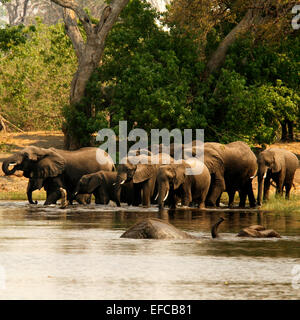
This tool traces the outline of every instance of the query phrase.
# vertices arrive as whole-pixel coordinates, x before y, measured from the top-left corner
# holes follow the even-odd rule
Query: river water
[[[154,207],[149,209],[129,207],[117,208],[105,206],[76,206],[63,210],[56,206],[48,207],[29,205],[25,202],[0,202],[0,299],[160,299],[300,299],[300,213],[263,212],[256,210],[248,210],[240,211],[236,209],[212,210],[184,209],[160,212]],[[199,237],[199,240],[141,240],[120,238],[121,234],[133,224],[146,217],[156,217],[168,221],[177,227]],[[249,239],[236,237],[237,232],[242,228],[253,224],[260,224],[276,230],[283,236],[279,239]],[[220,239],[210,239],[210,228],[221,215],[226,219],[220,227]]]

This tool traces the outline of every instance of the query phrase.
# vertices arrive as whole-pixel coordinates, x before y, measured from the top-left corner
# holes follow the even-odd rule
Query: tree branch
[[[53,2],[63,7],[64,8],[73,10],[76,14],[79,19],[82,23],[84,28],[87,35],[91,34],[93,29],[92,24],[88,15],[87,14],[75,1],[71,0],[50,0]]]
[[[63,10],[64,14],[63,14],[66,32],[69,37],[70,38],[74,48],[76,55],[78,59],[79,60],[83,53],[85,44],[77,24],[77,19],[75,14],[73,10],[68,9],[64,8]]]

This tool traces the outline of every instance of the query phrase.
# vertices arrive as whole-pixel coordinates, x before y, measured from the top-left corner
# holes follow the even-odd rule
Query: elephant
[[[131,227],[125,232],[121,236],[121,238],[144,239],[176,239],[180,240],[185,239],[194,239],[197,238],[185,232],[178,229],[172,225],[160,219],[152,218],[147,218],[140,221],[135,224]]]
[[[193,171],[189,159],[180,163],[173,163],[166,165],[159,166],[157,176],[158,202],[160,210],[164,206],[164,202],[169,196],[172,209],[176,207],[177,198],[180,198],[182,206],[189,206],[192,201],[198,204],[199,208],[205,208],[205,200],[210,186],[211,178],[207,167],[199,160],[197,161],[199,166],[202,169],[200,174],[186,174],[187,167]]]
[[[207,167],[211,175],[211,184],[206,201],[206,205],[214,207],[218,205],[222,192],[227,191],[229,198],[228,206],[231,207],[233,204],[235,192],[239,191],[240,198],[239,207],[245,207],[247,195],[249,199],[250,207],[255,207],[256,203],[252,187],[252,181],[255,176],[257,169],[257,160],[255,155],[247,144],[241,141],[237,141],[224,145],[219,143],[209,142],[204,144],[204,163]]]
[[[263,200],[268,200],[269,196],[269,191],[271,182],[271,178],[275,182],[276,186],[276,194],[283,196],[283,189],[285,186],[285,195],[286,199],[289,199],[290,190],[293,185],[293,181],[295,172],[299,164],[297,156],[291,152],[287,150],[279,148],[270,148],[260,152],[257,159],[258,167],[257,175],[258,177],[258,185],[257,204],[260,205],[262,204],[262,192],[263,194]]]
[[[75,151],[68,151],[51,148],[47,149],[31,146],[25,148],[4,160],[2,167],[3,172],[7,175],[13,175],[17,169],[23,171],[23,175],[28,178],[39,180],[39,184],[44,183],[49,186],[47,193],[47,198],[44,204],[55,203],[61,196],[60,188],[64,188],[70,200],[78,182],[83,175],[103,170],[110,171],[115,171],[114,163],[107,153],[100,149],[92,147],[82,148]],[[47,179],[47,181],[42,181]]]
[[[156,180],[157,171],[160,165],[164,163],[170,163],[174,159],[167,155],[163,154],[158,154],[152,164],[153,157],[147,155],[133,156],[129,156],[121,161],[121,164],[118,165],[117,172],[117,181],[115,185],[116,200],[117,206],[120,206],[120,199],[121,185],[132,181],[134,190],[133,194],[134,198],[133,205],[137,206],[142,202],[143,207],[149,207],[155,190]],[[142,161],[147,163],[137,163],[137,159],[138,160]]]
[[[116,201],[115,197],[114,186],[117,181],[117,172],[101,171],[97,171],[99,172],[89,174],[82,176],[78,183],[76,187],[75,192],[76,197],[82,194],[94,194],[96,204],[108,204],[110,200]],[[130,206],[133,202],[133,183],[131,182],[122,186],[121,191],[121,196],[120,201],[125,202]]]
[[[29,181],[27,187],[27,197],[30,204],[36,204],[39,202],[37,201],[33,201],[32,198],[32,193],[36,190],[38,190],[44,187],[47,196],[46,197],[45,205],[56,204],[57,199],[61,194],[60,188],[64,185],[61,181],[62,177],[58,176],[59,177],[42,179],[29,178]],[[89,194],[80,194],[76,195],[75,200],[80,204],[90,204],[91,202],[91,195]],[[69,202],[72,203],[72,201],[70,198]]]
[[[252,225],[250,226],[242,229],[237,235],[239,237],[263,238],[268,238],[272,237],[281,238],[280,234],[276,231],[272,229],[264,229],[266,228],[260,225]],[[218,232],[218,228],[220,224],[224,221],[224,217],[220,217],[217,223],[212,227],[211,232],[212,238],[216,238],[219,237]]]
[[[169,223],[160,219],[154,218],[146,218],[136,223],[121,235],[121,238],[144,239],[168,239],[172,240],[197,239],[201,239],[201,237],[193,236],[186,232],[180,230],[175,227]],[[275,237],[280,238],[280,235],[275,231],[271,229],[266,230],[263,226],[251,226],[244,229],[236,236],[241,237],[264,238]],[[211,231],[212,238],[217,238],[218,236],[217,230],[219,226],[225,219],[221,217],[217,223],[212,226]],[[248,233],[246,232],[242,233],[242,231],[248,229],[252,230]],[[251,232],[256,229],[261,229],[256,233]]]

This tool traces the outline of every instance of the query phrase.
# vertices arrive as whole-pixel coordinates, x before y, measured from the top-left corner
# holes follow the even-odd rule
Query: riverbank
[[[6,133],[0,132],[0,167],[2,166],[2,163],[5,158],[27,146],[33,145],[38,147],[47,148],[53,147],[56,148],[63,148],[64,137],[62,132],[56,131],[36,131],[38,132],[18,133]],[[28,179],[23,177],[20,171],[11,176],[5,176],[0,168],[0,200],[27,200],[26,191]],[[281,207],[300,206],[300,168],[297,169],[294,181],[295,187],[291,191],[291,196],[294,200],[289,202],[282,200],[277,200],[271,201],[269,207],[272,203],[272,208]],[[273,145],[280,148],[284,148],[300,156],[300,142],[293,142],[291,143],[277,143]],[[41,200],[45,199],[45,194],[44,190],[38,191],[38,190],[33,193],[33,198],[36,200]],[[257,193],[257,179],[255,179],[253,184],[254,192]],[[275,190],[272,186],[270,191],[274,193]],[[263,209],[269,209],[267,207]]]

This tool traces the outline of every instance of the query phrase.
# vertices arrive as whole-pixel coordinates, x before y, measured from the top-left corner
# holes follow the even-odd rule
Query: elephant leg
[[[207,200],[206,199],[207,206],[210,206],[215,207],[218,199],[225,190],[225,183],[224,179],[221,175],[217,175],[214,177],[214,181],[210,189],[210,193]]]
[[[192,196],[191,191],[189,187],[184,187],[184,190],[182,194],[181,201],[181,205],[184,206],[189,206],[192,201]]]
[[[289,183],[285,185],[285,199],[289,200],[289,196],[292,185],[292,184]]]
[[[142,202],[143,207],[150,207],[151,190],[151,189],[148,182],[144,183],[143,187],[143,191]]]
[[[59,200],[61,198],[61,194],[60,190],[56,190],[54,191],[50,191],[52,192],[47,191],[47,197],[45,202],[44,205],[47,205],[56,204],[57,200]]]
[[[284,175],[282,174],[280,174],[278,181],[276,190],[276,194],[280,196],[283,196],[284,179]]]
[[[247,185],[247,193],[250,207],[252,208],[256,207],[256,202],[253,190],[252,183],[252,179]]]
[[[139,184],[135,184],[133,185],[134,187],[134,191],[134,195],[132,203],[133,206],[139,206],[141,202],[141,188]]]
[[[240,202],[239,203],[239,208],[245,208],[246,204],[247,192],[244,190],[240,190],[239,193]]]
[[[37,201],[33,201],[32,196],[32,192],[36,190],[38,188],[35,188],[31,180],[29,180],[27,188],[27,194],[28,202],[31,204],[35,204],[39,203]]]

